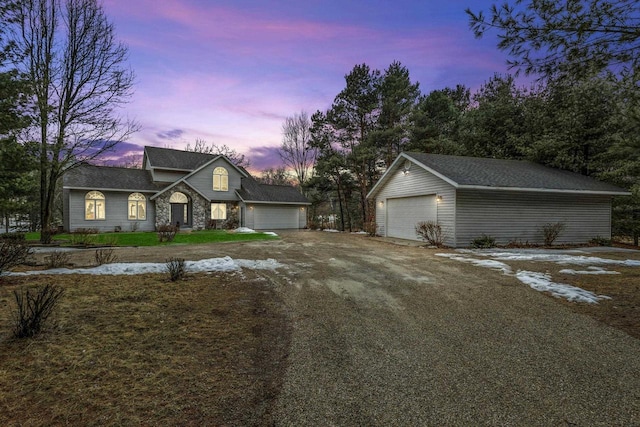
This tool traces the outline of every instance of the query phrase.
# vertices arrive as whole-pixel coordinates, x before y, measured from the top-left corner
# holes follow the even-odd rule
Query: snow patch
[[[502,271],[504,275],[509,275],[513,272],[510,266],[502,262],[494,260],[486,260],[467,257],[455,254],[445,253],[437,253],[436,256],[445,257],[453,260],[472,264],[477,266],[486,267]]]
[[[76,274],[99,275],[128,275],[162,273],[167,273],[167,263],[112,263],[90,268],[69,269],[67,268],[9,273],[5,274],[15,276],[24,276],[42,274]],[[185,261],[185,268],[187,272],[226,272],[241,271],[241,269],[266,270],[275,270],[286,266],[273,259],[259,260],[233,259],[228,256],[221,258],[214,258],[195,261]]]
[[[267,231],[269,232],[263,232],[263,234],[268,235],[274,236],[278,236],[279,235],[274,232]]]
[[[556,297],[564,298],[571,302],[584,302],[592,304],[597,304],[599,300],[612,298],[604,295],[597,295],[592,292],[585,290],[581,288],[565,284],[552,282],[550,274],[527,271],[518,271],[515,276],[523,283],[528,285],[533,289],[544,292],[549,292]]]
[[[565,264],[580,265],[616,265],[636,267],[640,267],[640,260],[616,260],[597,257],[576,255],[571,255],[557,251],[542,252],[542,250],[503,251],[469,250],[460,250],[461,253],[476,255],[490,258],[501,261],[530,261],[551,262],[563,265]]]
[[[248,233],[246,234],[256,233],[256,231],[250,228],[246,227],[240,227],[233,230],[236,233]]]
[[[324,229],[323,231],[325,232],[338,233],[341,231],[334,229]]]
[[[564,274],[577,275],[611,275],[620,274],[619,272],[615,271],[606,270],[600,267],[590,266],[586,270],[563,269],[558,272]]]

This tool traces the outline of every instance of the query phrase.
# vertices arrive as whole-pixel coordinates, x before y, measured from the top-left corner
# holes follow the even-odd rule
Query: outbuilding
[[[420,240],[415,230],[417,223],[429,220],[440,225],[445,233],[444,244],[454,247],[468,247],[475,238],[485,235],[495,238],[497,244],[519,243],[540,244],[544,242],[543,227],[547,224],[562,223],[565,227],[555,243],[585,243],[596,237],[611,238],[611,201],[614,196],[623,196],[631,194],[620,188],[579,174],[552,168],[526,161],[493,159],[408,152],[402,152],[368,194],[368,198],[375,200],[377,233],[383,236],[414,240]]]

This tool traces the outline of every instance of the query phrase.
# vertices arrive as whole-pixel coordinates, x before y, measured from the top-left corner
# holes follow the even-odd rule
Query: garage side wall
[[[407,175],[400,170],[395,171],[376,196],[376,219],[377,233],[382,236],[387,236],[387,228],[388,220],[387,215],[388,199],[395,198],[431,195],[439,194],[442,198],[437,207],[437,220],[445,231],[445,245],[454,245],[456,232],[454,219],[456,202],[456,193],[454,187],[448,183],[414,164]],[[411,227],[415,227],[415,224],[407,224]],[[416,235],[415,240],[419,240]]]
[[[459,190],[457,197],[457,247],[469,247],[472,240],[484,234],[495,238],[497,244],[506,244],[513,241],[524,243],[543,244],[544,240],[542,228],[545,224],[561,222],[567,226],[554,243],[585,243],[595,237],[611,238],[611,198],[607,196],[589,196],[546,193],[484,191],[480,190]]]

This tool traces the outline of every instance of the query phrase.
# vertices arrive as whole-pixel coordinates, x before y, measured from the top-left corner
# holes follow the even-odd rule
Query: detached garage
[[[627,191],[585,176],[524,161],[491,159],[406,152],[400,155],[371,190],[367,198],[375,200],[377,231],[379,235],[419,241],[415,231],[416,224],[422,221],[438,222],[445,232],[445,244],[454,247],[468,247],[472,240],[484,234],[495,238],[498,244],[506,244],[513,241],[543,244],[542,226],[549,223],[563,222],[566,228],[555,243],[585,243],[595,237],[611,238],[611,201],[614,196],[631,195]]]
[[[241,211],[240,220],[242,226],[258,230],[291,229],[306,228],[307,209],[310,203],[301,193],[291,186],[262,185],[253,180],[242,180],[242,189],[236,191],[241,200]]]

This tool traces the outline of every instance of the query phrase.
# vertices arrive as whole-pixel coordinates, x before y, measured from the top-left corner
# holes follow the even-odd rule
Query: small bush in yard
[[[42,288],[18,290],[14,291],[14,295],[17,303],[17,311],[15,315],[15,320],[14,337],[19,338],[23,338],[32,337],[38,335],[42,330],[46,321],[54,310],[58,301],[63,293],[63,289],[55,285],[47,285]]]
[[[98,234],[98,229],[92,228],[78,228],[72,232],[70,237],[70,241],[72,245],[83,246],[89,246],[95,243],[95,235]]]
[[[544,243],[547,247],[553,244],[553,243],[559,236],[566,227],[565,223],[559,222],[555,223],[549,223],[545,224],[542,228],[544,239]]]
[[[45,258],[47,261],[47,265],[46,263],[47,268],[53,269],[57,268],[61,268],[67,265],[69,261],[69,253],[55,250],[50,255]]]
[[[612,240],[598,236],[594,238],[592,238],[589,242],[590,244],[596,246],[611,246],[612,244]]]
[[[444,245],[445,234],[440,224],[433,221],[424,221],[418,223],[415,228],[417,235],[431,245],[440,247]]]
[[[95,253],[95,260],[97,265],[100,265],[117,262],[118,258],[116,254],[115,256],[113,249],[98,249]]]
[[[25,263],[31,252],[31,248],[22,241],[9,239],[10,240],[0,240],[0,273],[1,273],[15,266]]]
[[[179,258],[171,258],[166,261],[166,265],[171,281],[176,281],[183,278],[186,274],[185,265],[185,259]]]
[[[177,226],[169,224],[159,225],[157,230],[159,242],[169,242],[173,241],[178,230]]]
[[[1,240],[25,241],[25,235],[24,233],[16,232],[9,232],[11,233],[6,233],[0,234],[0,240]]]
[[[496,242],[494,238],[485,234],[480,235],[482,236],[476,238],[471,242],[471,246],[474,248],[492,248],[496,246]]]

